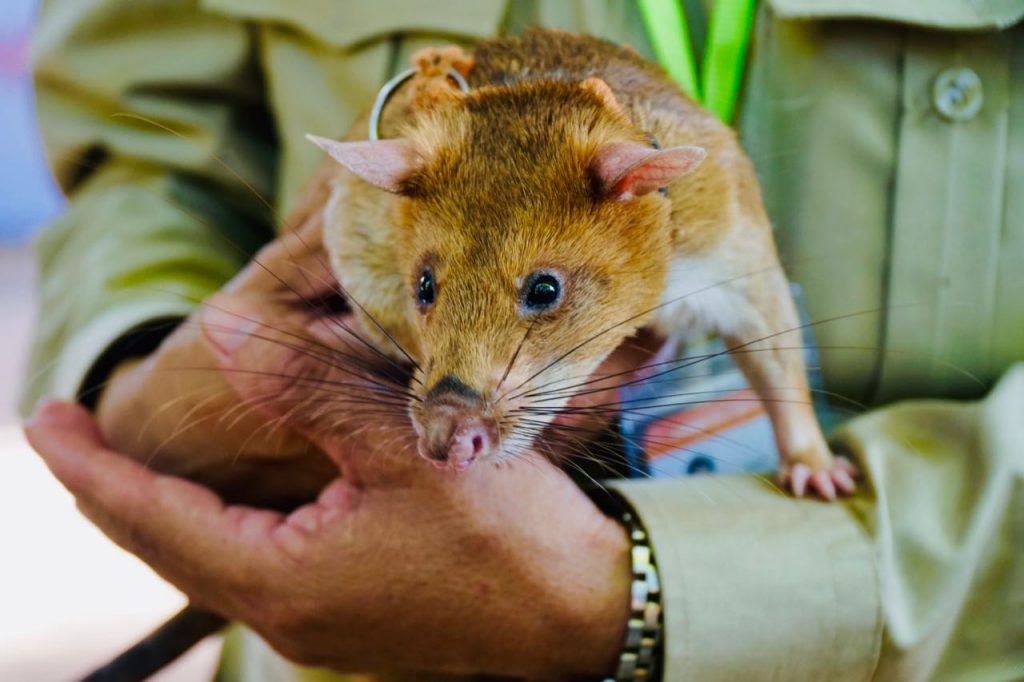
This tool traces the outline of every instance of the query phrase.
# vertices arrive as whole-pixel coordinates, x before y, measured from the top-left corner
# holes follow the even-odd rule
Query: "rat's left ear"
[[[373,141],[341,142],[308,134],[307,138],[325,151],[338,162],[367,182],[392,193],[400,192],[404,181],[410,178],[420,167],[422,161],[408,140],[392,139]]]
[[[581,87],[593,95],[611,112],[620,118],[624,123],[629,124],[631,120],[622,108],[611,89],[603,79],[596,77],[588,77],[580,83]]]
[[[679,146],[658,150],[639,143],[624,142],[606,144],[599,149],[591,165],[591,169],[601,195],[627,201],[667,186],[672,182],[695,169],[706,158],[706,150],[696,146]]]

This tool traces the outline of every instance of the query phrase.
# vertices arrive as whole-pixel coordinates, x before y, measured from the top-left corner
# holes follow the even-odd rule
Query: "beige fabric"
[[[895,682],[930,679],[1024,680],[1024,364],[1013,368],[984,402],[975,404],[934,401],[908,402],[880,410],[851,422],[840,434],[869,472],[874,494],[854,502],[850,507],[874,536],[882,593],[885,639],[875,679]]]
[[[665,575],[666,622],[672,680],[882,680],[896,682],[933,679],[1024,680],[1024,365],[1017,365],[984,402],[915,401],[884,408],[850,422],[838,437],[862,464],[870,484],[869,492],[842,506],[783,498],[769,486],[748,478],[710,477],[679,481],[617,484],[637,508],[651,533],[655,554]]]
[[[843,506],[789,499],[767,482],[747,477],[705,476],[682,481],[632,482],[616,485],[636,507],[650,531],[658,564],[664,574],[665,634],[671,656],[668,669],[673,680],[815,680],[856,681],[868,679],[874,667],[882,628],[879,591],[871,539]]]
[[[929,28],[942,28],[959,30],[1005,28],[1018,22],[1024,15],[1024,5],[1018,0],[979,0],[971,2],[960,0],[929,0],[925,2],[918,0],[767,0],[780,17],[791,19],[867,18],[903,22]]]
[[[821,321],[812,328],[820,345],[827,388],[867,404],[921,396],[979,397],[1024,350],[1024,273],[1018,265],[1024,257],[1024,196],[1017,190],[1024,183],[1024,25],[1001,32],[946,33],[887,22],[789,21],[765,9],[759,16],[741,119],[742,138],[759,172],[787,271],[801,286],[813,319]],[[970,69],[980,80],[981,107],[968,120],[947,120],[936,107],[935,82],[951,70]],[[848,6],[881,8],[932,7],[932,3],[894,2],[853,2]],[[1007,3],[942,3],[935,6],[960,6],[959,14]],[[1024,1],[1012,5],[1024,13]],[[833,18],[819,7],[821,18]]]

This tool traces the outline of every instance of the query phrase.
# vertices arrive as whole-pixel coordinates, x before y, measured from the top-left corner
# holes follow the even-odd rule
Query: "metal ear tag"
[[[368,140],[375,141],[380,140],[379,129],[383,108],[400,85],[416,75],[419,71],[415,68],[410,68],[396,75],[384,84],[376,97],[370,116],[368,127]],[[447,76],[453,80],[462,92],[468,93],[470,89],[468,83],[462,75],[454,69],[448,69]]]

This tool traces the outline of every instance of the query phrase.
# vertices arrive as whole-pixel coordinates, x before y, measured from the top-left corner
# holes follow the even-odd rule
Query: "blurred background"
[[[0,0],[0,682],[55,682],[73,679],[121,651],[178,609],[185,599],[132,556],[118,549],[79,515],[71,498],[24,443],[15,406],[25,364],[34,310],[33,235],[61,210],[62,199],[49,174],[36,129],[28,60],[30,36],[38,0]],[[164,682],[190,682],[211,678],[219,644],[213,639],[155,678]]]

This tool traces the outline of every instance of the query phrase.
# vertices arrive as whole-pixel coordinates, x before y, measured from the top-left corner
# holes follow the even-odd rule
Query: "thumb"
[[[206,300],[199,321],[205,338],[211,348],[227,382],[244,403],[255,405],[268,416],[280,416],[289,410],[288,403],[302,384],[313,378],[310,374],[320,365],[312,361],[317,351],[317,341],[301,333],[307,316],[298,312],[281,312],[268,318],[255,303],[238,294],[223,293]]]
[[[406,377],[399,375],[393,362],[373,350],[351,325],[352,319],[323,319],[308,311],[288,308],[268,317],[254,302],[231,294],[222,294],[211,299],[202,314],[201,325],[228,383],[243,400],[270,417],[280,419],[328,451],[369,419],[406,425],[407,398]]]

